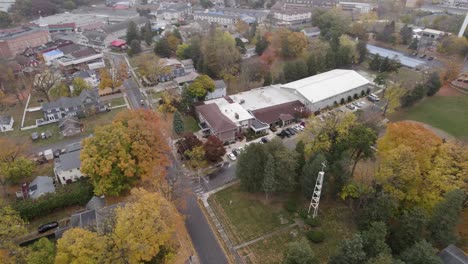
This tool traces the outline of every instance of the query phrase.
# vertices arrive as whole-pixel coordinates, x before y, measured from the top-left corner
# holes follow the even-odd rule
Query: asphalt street
[[[132,79],[128,79],[124,81],[125,92],[127,96],[127,98],[132,109],[145,108],[146,108],[146,104],[144,103],[144,99],[142,94],[136,82]]]

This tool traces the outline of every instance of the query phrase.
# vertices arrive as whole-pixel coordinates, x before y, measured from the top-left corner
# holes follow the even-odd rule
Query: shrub
[[[315,243],[320,243],[324,241],[325,239],[325,234],[321,231],[317,230],[313,230],[308,232],[307,231],[306,235],[309,240]]]
[[[320,226],[320,221],[316,218],[307,218],[305,221],[305,223],[312,227],[315,227]]]
[[[299,210],[299,216],[304,219],[307,219],[308,217],[308,210],[306,209],[303,209]]]
[[[84,205],[93,197],[93,186],[86,181],[80,181],[75,183],[69,184],[59,189],[54,193],[49,193],[36,200],[32,200],[30,199],[19,201],[13,204],[14,209],[18,211],[21,217],[26,220],[29,220],[52,213],[54,210],[74,205]]]
[[[291,198],[286,202],[285,207],[285,208],[288,212],[293,213],[297,212],[298,208],[298,205],[296,200],[292,198]]]

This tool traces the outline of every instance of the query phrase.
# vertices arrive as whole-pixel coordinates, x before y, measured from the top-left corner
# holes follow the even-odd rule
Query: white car
[[[230,160],[235,161],[237,159],[235,155],[231,152],[227,154],[227,156]]]

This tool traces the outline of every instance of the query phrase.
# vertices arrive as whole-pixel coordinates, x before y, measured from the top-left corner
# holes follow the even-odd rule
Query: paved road
[[[207,220],[198,203],[197,202],[197,197],[193,191],[198,187],[198,183],[196,183],[184,176],[182,176],[183,194],[182,198],[185,202],[185,206],[179,209],[185,216],[185,224],[194,246],[201,264],[221,264],[228,263],[227,259]],[[168,170],[168,178],[173,180],[178,177],[180,169],[180,163],[172,158],[173,164]]]
[[[125,88],[125,92],[131,108],[134,109],[142,108],[146,108],[146,105],[144,101],[144,98],[136,82],[132,79],[129,79],[125,80],[123,85]]]

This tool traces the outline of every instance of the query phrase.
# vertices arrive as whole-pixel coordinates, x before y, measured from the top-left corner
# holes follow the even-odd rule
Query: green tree
[[[141,53],[142,49],[141,48],[141,44],[139,40],[137,39],[135,39],[130,42],[130,53],[132,56],[137,54]]]
[[[29,245],[30,253],[26,255],[26,260],[28,264],[51,264],[55,263],[55,257],[56,253],[55,244],[48,239],[46,238],[42,238],[36,242],[30,246]]]
[[[359,55],[359,59],[358,60],[359,64],[363,62],[365,59],[368,53],[367,48],[367,43],[364,41],[359,41],[357,45],[357,50]]]
[[[167,58],[171,56],[172,52],[171,47],[170,49],[169,43],[165,37],[156,42],[156,44],[154,50],[155,54],[163,58]]]
[[[203,58],[204,72],[214,78],[221,78],[225,75],[229,74],[234,75],[239,72],[239,64],[241,61],[241,55],[237,49],[235,40],[228,32],[224,32],[219,29],[215,29],[210,35],[202,40],[202,52]]]
[[[151,22],[148,21],[141,29],[141,32],[142,38],[146,43],[148,45],[152,45],[150,44],[154,41],[153,40],[154,33],[151,26]]]
[[[419,207],[415,207],[408,210],[404,210],[402,214],[398,216],[396,222],[391,226],[390,235],[388,240],[390,246],[395,254],[399,254],[404,250],[413,246],[415,242],[422,240],[424,238],[424,234],[428,221],[428,215],[423,209]]]
[[[267,158],[267,154],[264,148],[261,144],[251,144],[245,148],[245,152],[241,155],[238,158],[236,173],[236,177],[240,179],[242,189],[250,192],[261,191],[263,182],[263,177],[265,170],[265,165]]]
[[[272,154],[268,154],[265,166],[265,170],[264,175],[262,186],[263,191],[265,194],[265,198],[268,202],[269,198],[269,194],[270,194],[276,190],[276,184],[277,186],[275,171],[275,160]]]
[[[312,23],[320,28],[321,37],[328,41],[337,43],[340,36],[347,31],[350,24],[349,17],[340,10],[336,9],[332,9],[327,11],[321,10],[316,10],[312,16]]]
[[[394,218],[396,212],[399,205],[396,199],[387,194],[380,193],[375,198],[370,200],[368,204],[364,207],[360,214],[358,219],[359,225],[361,229],[365,229],[369,228],[370,224],[373,222],[383,222],[388,224],[391,221],[389,220]]]
[[[386,243],[387,229],[386,224],[382,222],[373,222],[368,229],[362,232],[361,235],[363,242],[363,248],[365,252],[367,257],[370,258],[376,257],[381,254],[390,254],[390,249]]]
[[[207,75],[200,75],[190,84],[188,88],[188,92],[194,97],[196,97],[202,100],[204,99],[208,92],[213,92],[215,89],[215,85],[213,80]]]
[[[135,22],[131,21],[130,21],[127,28],[126,37],[126,42],[130,44],[134,40],[139,40],[140,36],[139,35],[139,31],[137,26]]]
[[[340,243],[338,250],[334,255],[332,255],[329,261],[330,264],[359,264],[363,263],[366,259],[366,254],[364,250],[363,241],[360,235],[356,234],[350,239],[344,241]]]
[[[1,11],[0,12],[0,28],[6,28],[12,25],[12,20],[10,16],[7,12]]]
[[[438,92],[442,85],[439,74],[436,71],[429,76],[429,78],[426,83],[426,87],[427,93],[426,91],[427,96],[432,96],[434,95]]]
[[[270,71],[269,71],[265,74],[264,79],[263,86],[267,86],[271,85],[273,80],[272,81],[272,76]]]
[[[174,114],[173,119],[173,129],[176,134],[179,135],[184,131],[184,123],[180,114],[177,110]]]
[[[406,24],[400,29],[401,44],[408,45],[411,41],[413,37],[413,29]]]
[[[457,224],[459,220],[459,216],[463,207],[463,202],[465,199],[465,195],[462,190],[457,189],[447,193],[446,194],[443,201],[439,202],[435,207],[433,211],[432,216],[429,222],[428,229],[430,233],[430,237],[434,244],[440,246],[440,248],[446,247],[446,246],[455,242],[457,238],[455,233],[455,229]]]
[[[401,99],[404,95],[406,90],[398,85],[393,85],[387,88],[386,87],[383,97],[386,100],[383,112],[383,116],[385,117],[387,113],[392,113],[394,112],[396,108],[400,107],[401,103]]]
[[[319,171],[320,172],[322,168],[322,163],[326,162],[326,159],[324,155],[320,153],[317,153],[310,158],[306,163],[303,168],[302,173],[300,177],[300,185],[302,189],[302,193],[308,198],[312,196],[317,176]],[[324,183],[325,189],[326,187]]]
[[[276,187],[276,191],[283,192],[290,192],[294,190],[296,186],[297,182],[297,175],[296,173],[298,164],[297,163],[297,153],[293,150],[287,149],[279,139],[273,139],[269,144],[265,144],[264,146],[266,153],[272,153],[275,160],[275,178],[277,183]]]
[[[17,254],[19,250],[19,247],[16,242],[15,239],[24,235],[27,234],[26,223],[20,216],[19,213],[14,210],[9,206],[2,203],[0,206],[0,248],[10,251],[10,253]]]
[[[304,238],[298,241],[288,243],[283,262],[285,264],[310,264],[319,263],[309,245],[309,242]]]
[[[314,54],[310,54],[307,60],[307,64],[308,74],[310,76],[312,76],[318,73],[317,64],[317,60],[315,55]]]
[[[179,103],[179,111],[187,113],[190,109],[190,106],[193,104],[194,100],[194,96],[189,92],[188,87],[190,87],[186,84],[184,84],[183,88],[182,86],[181,99]]]
[[[255,52],[260,56],[262,55],[264,51],[268,48],[269,44],[268,40],[264,37],[258,36],[257,41],[255,48]]]
[[[90,90],[93,88],[82,78],[76,77],[78,78],[74,78],[72,82],[73,90],[72,96],[78,96],[84,90]]]
[[[240,38],[235,38],[236,46],[241,54],[245,54],[246,52],[245,44],[243,42]]]
[[[436,255],[436,251],[431,244],[424,240],[415,243],[411,248],[406,249],[400,256],[400,259],[406,263],[417,264],[442,264],[441,259]]]
[[[176,54],[177,58],[182,59],[189,59],[190,57],[188,53],[189,49],[190,46],[187,44],[181,44],[177,46]]]
[[[306,162],[305,157],[305,145],[303,141],[301,139],[296,145],[295,150],[297,153],[297,158],[298,156],[297,163],[298,163],[297,174],[300,175]]]
[[[351,152],[351,157],[354,161],[353,166],[351,171],[351,175],[353,175],[357,164],[361,159],[367,159],[373,157],[374,151],[372,148],[375,143],[376,143],[377,137],[376,133],[371,129],[362,124],[358,124],[350,129],[349,133],[344,141],[346,145],[347,145]]]
[[[416,50],[418,49],[419,41],[419,39],[418,38],[414,38],[411,42],[408,48],[415,51]]]

